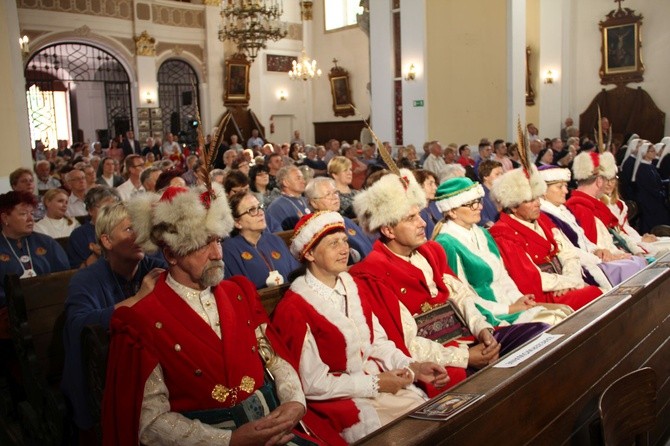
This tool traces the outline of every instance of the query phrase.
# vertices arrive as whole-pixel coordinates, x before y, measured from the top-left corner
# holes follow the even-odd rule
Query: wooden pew
[[[24,434],[31,441],[44,446],[68,443],[72,435],[71,424],[67,420],[67,410],[64,397],[59,389],[64,361],[63,333],[64,321],[64,305],[67,295],[67,287],[72,276],[77,270],[70,270],[21,280],[17,275],[8,275],[5,280],[5,287],[8,303],[12,336],[19,360],[27,399],[19,403],[19,414]]]
[[[282,285],[266,288],[258,290],[261,302],[268,315],[271,315],[275,307],[285,292],[289,288],[289,284],[282,284]]]
[[[657,424],[650,435],[651,444],[666,444],[670,431],[670,311],[670,254],[666,256],[548,331],[564,336],[517,367],[508,369],[487,367],[449,391],[482,394],[483,398],[445,421],[428,421],[402,417],[361,440],[360,445],[398,444],[407,445],[443,445],[488,444],[492,442],[503,445],[538,444],[600,444],[597,400],[607,386],[623,375],[644,366],[653,367],[659,379]]]
[[[292,235],[293,237],[294,230],[288,230],[284,231],[276,232],[274,234],[278,236],[283,240],[286,245],[286,246],[290,248],[291,241]]]

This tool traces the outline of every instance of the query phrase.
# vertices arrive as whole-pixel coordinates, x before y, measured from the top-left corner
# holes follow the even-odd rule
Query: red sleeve
[[[571,203],[569,199],[566,206],[574,215],[578,223],[583,229],[587,238],[592,242],[597,244],[597,232],[595,218],[593,214],[594,210],[582,205],[575,203]]]
[[[111,341],[108,356],[108,363],[102,407],[102,433],[104,446],[126,446],[139,444],[139,424],[145,384],[147,379],[158,363],[157,357],[151,348],[151,336],[150,332],[143,333],[135,327],[142,327],[143,323],[132,323],[138,319],[137,314],[127,307],[121,307],[115,311],[111,321]]]
[[[541,279],[539,272],[524,250],[518,247],[523,245],[522,241],[511,240],[505,237],[501,237],[494,224],[490,232],[499,248],[504,264],[509,274],[521,292],[525,294],[533,294],[537,300],[544,301],[544,294],[542,290]]]
[[[273,318],[266,333],[270,342],[273,346],[277,346],[279,354],[292,365],[296,371],[299,371],[300,359],[304,343],[305,336],[307,329],[307,322],[300,316],[301,312],[299,308],[291,302],[295,293],[289,289],[277,305],[273,314]]]

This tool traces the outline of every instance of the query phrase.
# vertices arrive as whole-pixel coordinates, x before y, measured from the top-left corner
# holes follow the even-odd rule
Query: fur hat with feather
[[[361,192],[355,196],[353,205],[360,224],[365,230],[371,233],[376,231],[382,226],[387,225],[392,226],[398,223],[410,213],[412,205],[422,209],[426,206],[426,197],[422,188],[417,182],[412,172],[407,169],[400,169],[400,175],[390,173],[384,176],[367,189]]]
[[[165,246],[169,247],[176,255],[183,256],[207,244],[211,237],[226,237],[233,228],[233,218],[226,198],[222,188],[217,184],[214,191],[214,197],[208,192],[193,188],[168,187],[162,195],[151,193],[137,194],[128,202],[128,211],[137,236],[137,242],[147,253],[152,253]]]
[[[538,172],[535,166],[531,164],[528,177],[522,167],[507,172],[496,179],[492,185],[491,192],[493,199],[499,203],[503,209],[509,209],[519,205],[525,201],[530,201],[544,195],[547,188],[546,184]]]

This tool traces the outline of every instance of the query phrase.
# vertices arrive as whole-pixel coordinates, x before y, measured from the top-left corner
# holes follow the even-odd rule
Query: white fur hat
[[[548,184],[558,182],[569,182],[571,178],[571,174],[570,170],[566,168],[562,168],[555,166],[540,166],[544,168],[538,169],[540,177]]]
[[[212,198],[207,191],[174,187],[167,188],[162,196],[154,193],[137,194],[127,203],[128,210],[137,238],[136,242],[148,253],[156,252],[161,246],[167,246],[177,255],[183,256],[207,244],[211,237],[226,237],[233,228],[232,214],[222,188],[217,183],[213,184],[216,198]]]
[[[538,198],[544,195],[547,187],[545,182],[540,176],[536,167],[533,164],[530,169],[530,174],[528,177],[525,171],[521,168],[514,169],[505,173],[492,182],[491,194],[494,200],[498,202],[503,208],[512,208],[524,202]]]
[[[322,238],[327,235],[336,231],[345,231],[345,226],[343,218],[338,212],[328,211],[322,211],[304,215],[295,226],[294,234],[291,240],[290,251],[299,261],[302,261],[306,253]]]
[[[412,172],[407,169],[400,169],[400,176],[392,173],[384,176],[367,189],[361,192],[355,196],[353,205],[360,224],[367,232],[375,232],[382,226],[387,225],[391,226],[396,224],[409,214],[412,206],[417,206],[422,210],[426,205],[426,197],[422,188],[417,182]]]
[[[593,176],[599,175],[609,179],[615,178],[617,171],[616,163],[613,155],[609,152],[600,153],[594,152],[583,152],[576,156],[573,162],[572,170],[574,179],[578,181],[587,179]]]

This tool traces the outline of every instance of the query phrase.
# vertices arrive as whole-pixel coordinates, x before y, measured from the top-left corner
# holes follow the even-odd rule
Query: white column
[[[225,110],[223,103],[224,89],[224,73],[225,65],[224,44],[219,40],[218,35],[219,27],[221,22],[220,11],[220,6],[205,6],[205,32],[206,38],[204,43],[205,47],[204,50],[206,65],[206,75],[201,79],[200,90],[200,97],[202,102],[201,113],[201,118],[204,126],[203,133],[208,134],[218,122]]]
[[[16,2],[12,1],[0,2],[0,95],[3,99],[0,103],[0,132],[3,136],[3,143],[1,151],[2,161],[0,168],[0,194],[10,190],[8,178],[9,174],[18,167],[32,168],[31,146],[22,57],[19,44],[20,30]]]
[[[370,0],[370,63],[372,128],[381,140],[394,141],[394,101],[393,40],[392,14],[389,5],[389,0]]]
[[[526,64],[526,0],[507,0],[507,6],[508,12],[507,16],[508,56],[507,60],[508,86],[508,96],[507,139],[516,141],[517,122],[520,118],[522,125],[525,125],[525,88],[526,72],[525,68]]]
[[[560,136],[561,123],[564,119],[563,94],[563,82],[564,40],[563,36],[564,30],[563,21],[564,3],[569,3],[562,0],[540,0],[540,36],[539,69],[538,95],[540,96],[539,107],[540,136],[552,138]],[[544,83],[548,70],[552,73],[553,83]]]
[[[425,67],[427,63],[426,50],[426,33],[413,31],[425,28],[425,19],[426,9],[425,0],[401,0],[401,37],[402,71],[403,141],[403,145],[412,144],[419,148],[428,138],[427,110],[429,105],[427,95],[427,71]],[[414,80],[406,80],[410,65],[414,65],[416,75]],[[423,101],[423,106],[414,107],[414,101]]]

